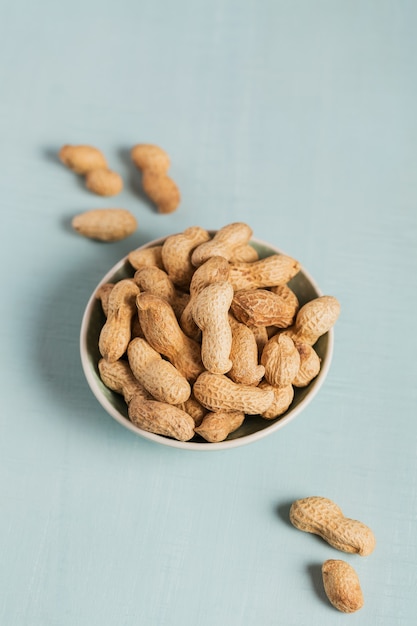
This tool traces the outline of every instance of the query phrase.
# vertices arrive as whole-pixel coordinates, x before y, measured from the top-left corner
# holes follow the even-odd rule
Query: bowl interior
[[[303,410],[316,394],[323,383],[329,368],[333,351],[333,329],[323,335],[315,345],[315,349],[321,360],[321,369],[319,374],[306,388],[295,388],[294,399],[288,410],[278,418],[267,420],[259,416],[247,416],[241,427],[230,435],[225,441],[217,443],[209,443],[197,435],[190,441],[183,442],[144,431],[133,424],[128,417],[127,406],[122,396],[112,391],[103,384],[99,376],[98,363],[101,357],[98,348],[99,335],[105,320],[100,301],[94,296],[100,285],[133,276],[135,272],[126,256],[112,268],[103,278],[94,290],[88,302],[82,321],[80,339],[80,347],[82,366],[89,385],[96,398],[107,412],[122,425],[141,436],[164,445],[188,449],[200,449],[215,450],[234,447],[250,443],[274,432],[285,425]],[[298,297],[301,306],[308,301],[323,294],[311,276],[303,269],[288,283]],[[250,243],[257,251],[260,258],[283,252],[266,243],[253,238]],[[160,245],[165,239],[159,239],[148,243],[143,248]]]

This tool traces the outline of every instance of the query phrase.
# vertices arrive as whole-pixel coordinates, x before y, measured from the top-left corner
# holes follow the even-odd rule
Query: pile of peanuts
[[[313,344],[334,325],[340,311],[339,301],[331,296],[318,297],[300,307],[297,297],[287,283],[300,271],[300,263],[288,256],[279,253],[260,260],[250,242],[253,230],[245,223],[238,222],[224,226],[213,235],[201,227],[194,226],[166,238],[161,245],[134,250],[127,257],[135,275],[112,284],[102,284],[95,295],[101,303],[105,317],[99,336],[99,372],[104,385],[125,398],[130,420],[141,429],[186,442],[197,435],[208,442],[216,443],[224,440],[252,415],[259,415],[268,421],[281,416],[290,406],[294,397],[294,388],[307,386],[319,373],[321,363]]]

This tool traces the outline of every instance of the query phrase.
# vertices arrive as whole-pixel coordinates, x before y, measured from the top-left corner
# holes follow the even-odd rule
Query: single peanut
[[[60,150],[59,157],[62,162],[73,171],[83,175],[92,169],[103,168],[107,168],[107,162],[102,152],[96,148],[88,145],[64,145]]]
[[[321,362],[320,358],[312,346],[305,343],[297,343],[295,344],[300,356],[300,367],[292,383],[296,387],[305,387],[320,373]]]
[[[358,575],[352,566],[343,560],[335,560],[331,559],[325,561],[322,566],[322,574],[324,590],[331,604],[340,611],[346,613],[352,613],[362,608],[364,604],[364,599]]]
[[[230,269],[229,263],[222,257],[212,257],[194,271],[189,287],[190,299],[181,316],[180,321],[180,325],[182,329],[187,335],[193,339],[198,340],[201,335],[201,331],[195,322],[192,313],[193,303],[200,292],[206,287],[211,284],[218,282],[227,281]]]
[[[308,302],[301,307],[296,316],[294,326],[290,331],[290,336],[297,342],[306,343],[310,345],[314,345],[320,337],[330,330],[338,319],[340,312],[340,304],[336,298],[332,296],[320,296]]]
[[[272,390],[264,390],[258,387],[236,384],[224,375],[207,372],[203,372],[197,379],[193,387],[193,393],[197,400],[210,411],[242,411],[248,415],[260,414],[267,410],[273,400],[274,395]]]
[[[224,440],[233,432],[241,426],[245,418],[245,414],[240,411],[224,411],[220,412],[210,412],[205,415],[200,426],[195,428],[195,432],[205,439],[207,441],[211,443],[216,443]]]
[[[114,283],[104,283],[97,289],[96,293],[96,297],[101,303],[104,315],[107,317],[108,313],[108,302],[110,294],[114,286]]]
[[[86,173],[86,179],[85,177],[86,187],[92,192],[102,196],[113,196],[119,194],[123,188],[123,181],[121,177],[118,173],[104,167],[90,170]]]
[[[127,405],[135,395],[140,397],[145,400],[153,398],[133,374],[127,361],[121,360],[110,362],[105,359],[100,359],[98,366],[100,377],[105,386],[117,393],[123,396]]]
[[[281,328],[289,327],[293,323],[294,315],[293,307],[286,302],[283,298],[265,289],[255,289],[251,290],[244,290],[236,292],[232,302],[231,309],[236,319],[250,326],[268,326],[272,325]]]
[[[230,370],[232,363],[229,357],[232,344],[232,333],[228,319],[228,313],[234,294],[232,285],[228,282],[224,281],[211,284],[203,289],[196,297],[192,309],[192,314],[195,322],[202,332],[201,356],[204,367],[209,371],[216,374],[223,374]]]
[[[271,338],[264,347],[261,358],[261,363],[265,368],[265,378],[268,383],[275,387],[284,387],[291,384],[298,372],[300,367],[300,355],[292,339],[284,334],[280,334]]]
[[[361,522],[353,519],[346,518],[339,507],[328,498],[314,496],[294,501],[290,509],[290,520],[295,527],[303,531],[319,535],[332,546],[339,550],[349,553],[357,553],[362,556],[366,556],[372,553],[375,547],[375,538],[371,529]]]
[[[236,250],[249,242],[253,232],[251,228],[245,223],[237,222],[228,225],[217,231],[213,238],[199,245],[193,252],[191,258],[192,264],[197,267],[213,256],[221,256],[225,258],[229,261],[233,256]]]
[[[131,325],[133,316],[136,314],[136,297],[139,293],[139,289],[135,283],[130,279],[123,279],[114,286],[110,294],[108,302],[108,313],[106,321],[101,330],[99,338],[99,350],[101,355],[109,361],[114,362],[121,358],[126,351],[131,337]]]
[[[130,341],[127,351],[128,360],[131,370],[135,377],[141,384],[152,396],[156,400],[176,405],[186,401],[189,397],[191,392],[190,386],[188,382],[169,361],[162,359],[161,355],[149,345],[145,339],[140,338],[136,338]]]
[[[168,214],[174,212],[178,207],[181,198],[179,188],[172,178],[165,174],[150,170],[144,170],[142,178],[142,182],[143,190],[156,206],[159,213],[164,214]]]
[[[298,261],[288,256],[281,254],[276,254],[251,263],[235,263],[231,265],[230,274],[229,279],[233,286],[235,291],[250,289],[263,288],[285,284],[299,272],[301,266]]]
[[[189,441],[194,435],[194,422],[191,416],[177,407],[170,404],[153,400],[144,400],[139,396],[134,396],[130,402],[128,408],[128,415],[133,424],[145,431],[169,437],[182,441]]]
[[[175,285],[182,289],[188,289],[195,269],[191,262],[191,257],[193,250],[203,242],[208,241],[210,237],[209,233],[201,227],[189,227],[181,233],[169,236],[162,245],[162,259],[164,267],[170,278]]]
[[[256,249],[249,244],[243,244],[233,250],[232,256],[230,258],[230,263],[251,263],[259,260],[259,255]]]
[[[174,285],[168,276],[166,272],[155,266],[144,267],[136,271],[134,276],[134,280],[142,292],[147,292],[160,297],[167,301],[172,307],[177,318],[180,318],[191,297],[186,293],[177,291]]]
[[[112,242],[121,240],[133,234],[137,227],[137,222],[135,217],[128,210],[124,209],[108,208],[110,209],[95,209],[86,211],[74,217],[72,221],[73,228],[80,234],[89,238],[105,242]]]
[[[229,321],[232,331],[232,344],[230,354],[230,359],[232,362],[232,366],[227,375],[236,383],[247,385],[258,385],[265,373],[265,369],[263,365],[258,364],[258,347],[255,336],[251,329],[247,326],[236,321],[233,316],[229,315]]]
[[[138,294],[136,301],[140,323],[146,339],[155,350],[166,357],[185,377],[189,382],[193,382],[204,369],[201,358],[200,345],[185,335],[179,325],[172,307],[163,299],[148,293]]]
[[[259,384],[259,388],[266,391],[273,391],[273,400],[270,406],[261,414],[264,419],[274,419],[277,417],[282,415],[288,409],[292,402],[294,397],[294,387],[290,384],[285,386],[277,387],[272,386],[264,380]]]
[[[131,150],[131,159],[139,170],[150,170],[165,173],[167,172],[170,166],[170,159],[168,154],[163,149],[158,146],[150,144],[136,144]]]
[[[142,268],[142,267],[155,266],[163,270],[165,269],[163,264],[162,257],[162,245],[158,245],[145,248],[139,248],[132,251],[128,254],[128,261],[136,271]]]

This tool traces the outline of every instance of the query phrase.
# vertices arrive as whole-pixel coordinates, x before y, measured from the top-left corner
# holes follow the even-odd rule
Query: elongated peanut
[[[298,261],[288,256],[281,254],[275,254],[252,263],[235,263],[231,265],[230,274],[229,279],[236,291],[247,289],[265,288],[285,284],[299,272],[301,266]]]
[[[134,375],[148,392],[152,395],[154,399],[171,404],[177,405],[186,401],[189,397],[191,392],[191,388],[188,382],[169,361],[162,359],[161,355],[149,345],[145,339],[140,338],[136,338],[130,341],[127,351],[127,354],[130,367]]]
[[[192,310],[193,319],[202,332],[201,356],[204,367],[212,373],[223,374],[230,370],[232,363],[229,357],[232,343],[232,333],[228,319],[228,313],[234,293],[233,288],[229,282],[224,281],[211,284],[203,289],[195,299]]]
[[[264,419],[274,419],[284,413],[288,409],[292,402],[294,397],[294,387],[290,384],[285,386],[277,387],[272,386],[264,380],[259,384],[259,388],[266,391],[273,391],[273,401],[266,411],[261,414]]]
[[[103,167],[104,168],[98,168],[88,171],[85,178],[86,186],[90,191],[102,196],[114,196],[121,192],[123,188],[123,181],[121,177],[118,173]]]
[[[181,233],[169,236],[162,245],[162,259],[165,269],[173,283],[177,286],[183,289],[188,289],[195,269],[191,262],[191,257],[193,250],[203,242],[208,241],[210,237],[209,233],[201,227],[189,227]]]
[[[136,314],[136,297],[139,293],[139,289],[135,283],[130,279],[123,279],[114,286],[110,294],[108,302],[108,312],[106,321],[101,330],[99,338],[99,350],[101,355],[109,361],[114,362],[121,358],[127,349],[131,336],[131,325],[133,316]]]
[[[181,441],[189,441],[194,435],[194,422],[191,416],[177,407],[163,402],[148,400],[144,400],[138,396],[134,396],[131,401],[128,407],[128,414],[131,421],[137,426],[145,431],[166,436]]]
[[[280,334],[271,338],[264,347],[261,358],[261,363],[265,368],[265,378],[272,386],[279,387],[284,387],[291,384],[298,372],[300,367],[300,355],[292,339],[284,334]]]
[[[340,304],[336,298],[332,296],[320,296],[308,302],[300,308],[296,316],[294,327],[291,331],[291,335],[295,342],[306,343],[310,345],[314,345],[320,337],[331,329],[340,315]]]
[[[293,290],[286,284],[282,284],[280,285],[272,286],[270,289],[271,292],[274,293],[282,298],[288,303],[292,305],[294,312],[295,316],[299,309],[299,301],[297,296]]]
[[[351,565],[342,560],[329,559],[324,562],[322,566],[322,576],[324,589],[329,600],[334,607],[340,611],[346,613],[352,613],[363,607],[364,603],[363,593],[357,573]]]
[[[293,307],[286,302],[279,296],[267,290],[261,289],[254,289],[252,290],[244,290],[236,292],[232,302],[231,309],[235,317],[240,321],[250,326],[268,326],[272,325],[281,328],[286,328],[292,324],[294,314]]]
[[[292,383],[296,387],[305,387],[320,373],[321,362],[320,358],[312,346],[305,343],[295,343],[296,347],[300,355],[300,367]]]
[[[108,302],[110,294],[114,286],[114,283],[104,283],[97,289],[96,293],[96,297],[101,303],[104,315],[107,317],[108,311]]]
[[[300,530],[318,535],[335,548],[348,553],[357,553],[362,556],[370,555],[375,547],[375,538],[371,529],[361,522],[353,519],[346,518],[339,507],[329,499],[317,496],[313,496],[294,501],[290,509],[290,519],[293,525]]]
[[[103,167],[107,167],[107,162],[102,152],[97,148],[87,145],[64,145],[60,150],[59,157],[62,162],[73,171],[84,176],[90,170]]]
[[[180,321],[180,325],[185,334],[197,341],[201,335],[201,331],[196,324],[192,315],[192,309],[195,299],[202,290],[209,285],[218,282],[227,281],[230,269],[229,263],[222,257],[212,257],[196,269],[192,277],[189,288],[190,295],[190,299],[181,316]]]
[[[245,418],[245,414],[240,411],[224,411],[220,412],[210,412],[206,414],[202,421],[201,425],[195,428],[195,432],[201,436],[207,441],[213,443],[219,442],[225,440],[229,434],[238,429],[242,424]]]
[[[170,166],[170,159],[166,151],[158,146],[151,144],[137,144],[131,148],[131,159],[139,170],[150,170],[162,173],[166,173]]]
[[[153,398],[133,374],[127,361],[121,360],[110,362],[105,359],[100,359],[98,365],[100,377],[105,386],[117,393],[123,396],[127,405],[135,395],[140,397],[146,401]]]
[[[204,369],[201,358],[200,345],[185,335],[179,325],[172,307],[163,299],[148,293],[138,294],[136,301],[140,323],[146,339],[155,350],[168,358],[171,362],[185,377],[189,382],[193,382]]]
[[[166,174],[150,170],[144,170],[142,178],[142,182],[143,190],[156,206],[159,213],[164,214],[168,214],[174,212],[177,208],[180,202],[181,197],[179,189],[175,181]]]
[[[158,296],[166,300],[172,307],[177,318],[180,317],[189,300],[189,295],[182,292],[177,291],[174,285],[168,276],[166,272],[155,266],[153,267],[144,267],[136,271],[134,276],[134,280],[142,292],[147,292]]]
[[[165,269],[163,264],[162,257],[162,245],[157,245],[146,248],[139,248],[132,251],[128,254],[128,261],[136,271],[142,268],[142,267],[155,266],[163,270]]]
[[[207,372],[203,372],[197,379],[193,387],[193,393],[197,400],[210,411],[242,411],[246,414],[250,415],[263,413],[269,407],[273,400],[274,395],[272,390],[264,390],[258,387],[236,384],[224,375]]]
[[[191,258],[192,264],[197,267],[213,256],[221,256],[229,260],[233,257],[234,252],[242,246],[248,243],[252,235],[252,229],[246,224],[241,222],[237,222],[228,225],[218,230],[211,240],[201,243],[193,252]]]
[[[236,383],[247,385],[258,385],[264,375],[265,371],[264,365],[258,365],[258,348],[255,336],[251,329],[244,324],[235,321],[231,323],[232,316],[229,316],[229,321],[232,331],[232,344],[230,354],[230,359],[232,362],[232,367],[228,373],[229,377]]]
[[[77,215],[72,220],[72,227],[80,234],[88,238],[94,239],[105,242],[119,241],[133,234],[137,227],[137,223],[136,219],[131,212],[125,209],[111,208],[106,209],[93,209]]]
[[[256,249],[249,244],[244,244],[234,249],[232,255],[230,259],[230,263],[251,263],[259,260],[259,255]]]

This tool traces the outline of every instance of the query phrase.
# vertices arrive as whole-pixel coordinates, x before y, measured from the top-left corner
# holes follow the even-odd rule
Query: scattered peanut
[[[131,149],[131,157],[137,168],[142,171],[142,185],[145,193],[154,203],[160,213],[170,213],[176,210],[180,201],[180,192],[175,182],[166,174],[170,164],[170,159],[166,152],[157,146],[146,144],[138,144]]]
[[[87,145],[64,145],[60,150],[59,157],[62,162],[73,171],[79,174],[83,175],[92,170],[99,168],[107,168],[107,163],[105,158],[101,151],[94,147]]]
[[[314,496],[294,501],[290,509],[290,520],[295,527],[303,531],[317,534],[335,548],[348,553],[356,553],[362,556],[366,556],[372,553],[375,547],[375,538],[371,529],[361,522],[353,519],[346,518],[339,507],[328,498]]]
[[[359,579],[356,572],[352,566],[343,560],[335,560],[331,559],[325,561],[322,566],[322,573],[324,589],[329,600],[334,607],[340,611],[346,613],[352,613],[363,607],[364,601],[363,595]]]
[[[73,228],[80,234],[86,237],[106,242],[111,242],[121,240],[133,234],[137,227],[137,222],[135,217],[126,209],[93,209],[80,214],[74,217],[72,221]]]
[[[138,169],[143,170],[149,170],[166,173],[170,166],[170,159],[168,154],[161,148],[155,145],[149,144],[136,144],[131,150],[131,156],[132,160]]]
[[[123,180],[119,174],[105,167],[89,170],[86,174],[86,179],[85,177],[86,187],[91,191],[102,196],[113,196],[119,194],[123,188]]]

